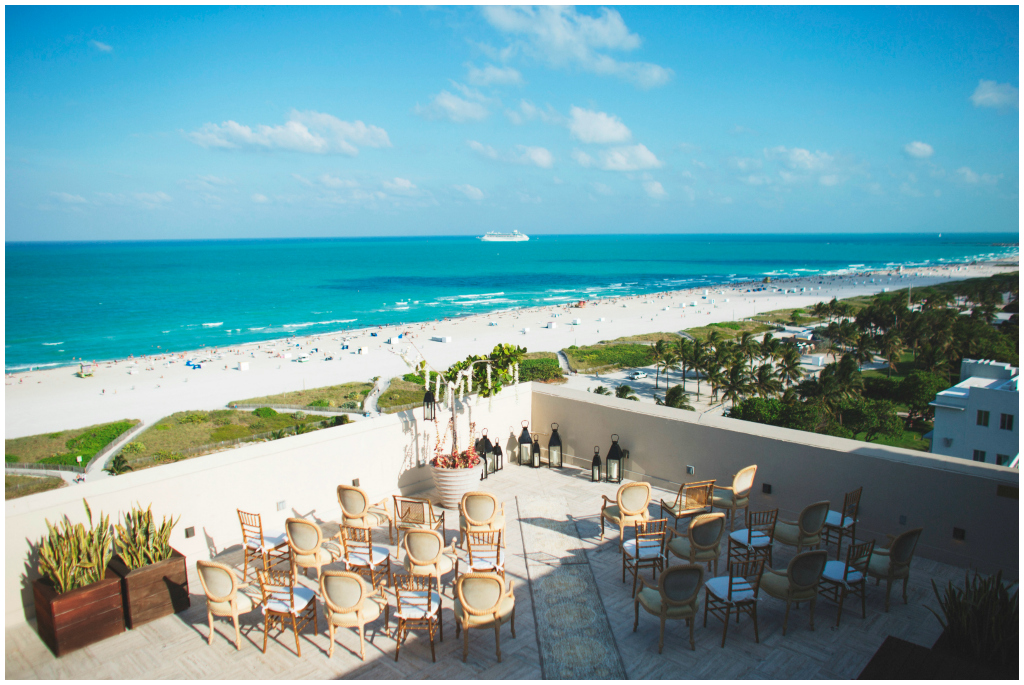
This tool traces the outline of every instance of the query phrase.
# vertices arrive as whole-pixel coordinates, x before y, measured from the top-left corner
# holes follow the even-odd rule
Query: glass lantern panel
[[[549,448],[549,464],[554,467],[561,467],[561,448],[557,446]]]
[[[615,460],[609,460],[607,463],[607,472],[609,481],[617,481],[619,478],[619,471],[620,465],[619,461]]]

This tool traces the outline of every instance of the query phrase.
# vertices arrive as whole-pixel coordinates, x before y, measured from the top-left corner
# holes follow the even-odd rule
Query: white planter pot
[[[440,505],[446,509],[457,510],[465,493],[473,491],[479,487],[480,475],[480,467],[457,469],[443,469],[430,466],[435,487],[441,500]]]

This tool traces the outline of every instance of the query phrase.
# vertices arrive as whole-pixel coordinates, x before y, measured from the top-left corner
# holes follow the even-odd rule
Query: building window
[[[988,427],[989,425],[989,421],[990,411],[977,410],[977,420],[976,424],[979,426]]]
[[[1010,462],[1010,455],[997,454],[996,461],[997,465],[1007,466]]]
[[[1010,414],[1000,414],[1000,428],[1004,430],[1008,430],[1012,431],[1014,424],[1014,415]]]
[[[981,450],[973,450],[973,461],[984,462],[986,459],[986,452]]]

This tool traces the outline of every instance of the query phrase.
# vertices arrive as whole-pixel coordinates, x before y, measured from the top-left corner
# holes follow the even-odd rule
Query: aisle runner
[[[625,673],[598,593],[598,589],[574,523],[567,518],[568,507],[561,497],[546,497],[535,500],[517,498],[530,579],[544,674],[545,679],[625,679]]]

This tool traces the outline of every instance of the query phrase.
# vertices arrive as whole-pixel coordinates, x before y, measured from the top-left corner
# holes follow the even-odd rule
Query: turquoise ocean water
[[[6,371],[71,364],[73,358],[97,360],[185,350],[385,324],[421,321],[515,307],[565,303],[576,300],[679,289],[774,276],[804,276],[907,265],[938,264],[1019,254],[1017,248],[995,245],[1019,241],[1015,234],[879,235],[669,235],[535,236],[527,243],[487,243],[468,237],[61,243],[6,243]]]

